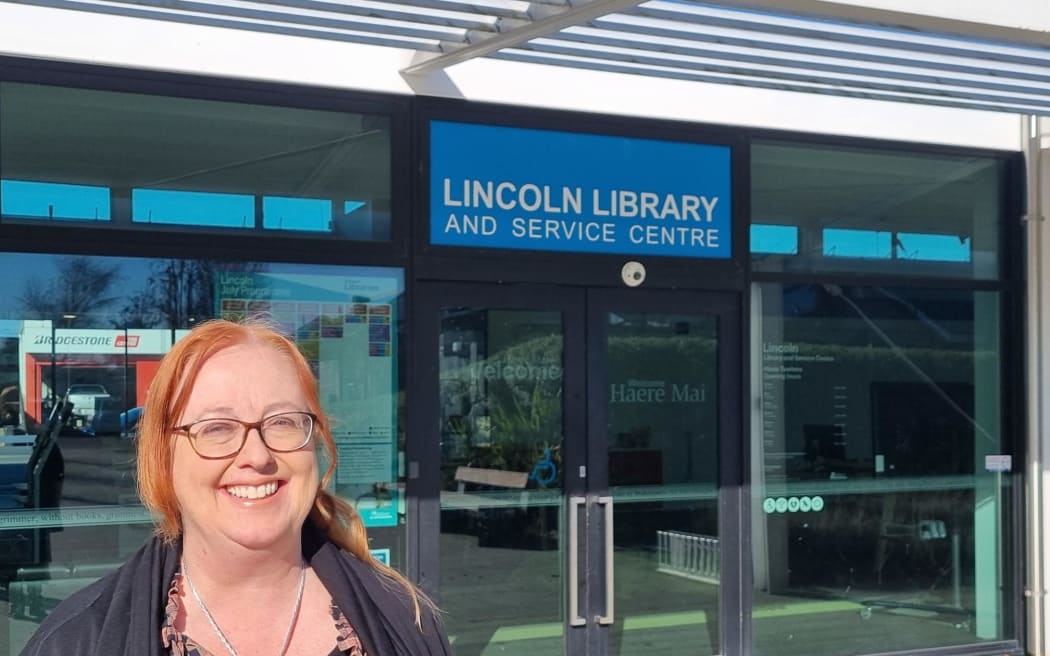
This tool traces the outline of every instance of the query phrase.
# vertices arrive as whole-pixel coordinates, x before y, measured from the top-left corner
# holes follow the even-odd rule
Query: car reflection
[[[113,435],[128,439],[133,438],[143,408],[138,406],[127,409],[122,408],[119,403],[105,402],[100,404],[91,421],[84,429],[85,433],[97,436]]]

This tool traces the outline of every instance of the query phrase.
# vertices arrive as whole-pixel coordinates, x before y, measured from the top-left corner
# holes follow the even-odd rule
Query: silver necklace
[[[220,640],[231,656],[238,656],[236,651],[228,640],[207,608],[188,575],[184,560],[181,566],[182,574],[198,606]],[[300,565],[300,572],[297,595],[290,622],[286,632],[284,640],[278,656],[284,656],[289,646],[300,609],[304,591],[306,574],[305,562],[301,560]]]

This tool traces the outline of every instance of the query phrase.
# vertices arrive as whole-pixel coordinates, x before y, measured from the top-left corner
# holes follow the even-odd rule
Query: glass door
[[[439,489],[437,502],[423,509],[419,544],[421,577],[438,590],[456,655],[584,653],[583,635],[568,631],[567,610],[580,599],[568,593],[569,545],[578,535],[567,536],[566,496],[582,494],[584,404],[583,385],[583,291],[519,287],[432,284],[419,286],[422,376],[418,397],[437,405],[420,411],[428,419],[421,429],[432,449],[419,455],[424,489]]]
[[[736,569],[733,559],[725,557],[719,495],[722,467],[721,437],[740,433],[734,402],[739,395],[737,319],[733,297],[680,291],[635,293],[631,290],[594,290],[588,296],[588,376],[590,489],[600,515],[591,523],[602,526],[588,537],[597,542],[601,532],[601,583],[589,581],[592,606],[601,610],[595,619],[598,653],[625,656],[694,654],[698,656],[723,653],[720,626],[723,574]]]
[[[725,430],[724,396],[726,387],[722,333],[736,335],[729,304],[703,294],[429,284],[419,287],[420,386],[432,396],[418,408],[425,445],[410,452],[409,480],[416,466],[419,489],[439,490],[437,496],[415,494],[420,508],[419,577],[438,592],[457,655],[516,654],[719,654],[720,579],[723,569],[719,507],[719,437]]]

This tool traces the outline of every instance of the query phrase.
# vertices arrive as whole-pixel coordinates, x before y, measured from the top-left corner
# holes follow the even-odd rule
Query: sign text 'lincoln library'
[[[731,257],[730,154],[729,147],[668,141],[435,121],[431,123],[430,226],[431,244],[451,246],[710,258]]]

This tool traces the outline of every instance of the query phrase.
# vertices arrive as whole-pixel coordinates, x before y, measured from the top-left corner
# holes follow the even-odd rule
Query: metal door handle
[[[597,498],[597,504],[604,507],[604,517],[605,543],[604,547],[605,565],[605,585],[606,611],[605,615],[594,616],[598,625],[611,625],[614,621],[614,582],[613,535],[613,499],[610,495]]]
[[[579,508],[585,505],[586,499],[580,496],[573,496],[568,499],[568,543],[569,597],[568,601],[569,607],[569,626],[586,626],[587,619],[579,614],[579,539],[578,532]]]

